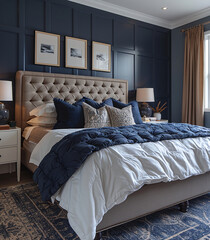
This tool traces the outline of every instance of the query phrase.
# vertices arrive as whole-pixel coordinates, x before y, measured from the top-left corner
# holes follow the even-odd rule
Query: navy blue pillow
[[[127,104],[125,104],[117,100],[112,98],[114,108],[115,107],[121,109],[127,106],[131,105],[132,107],[132,111],[134,120],[136,124],[138,124],[143,123],[141,117],[139,109],[138,104],[136,101],[132,101]]]
[[[91,106],[96,109],[98,109],[106,105],[113,106],[112,98],[107,99],[101,103],[98,103],[91,99],[84,97],[85,101],[85,103],[89,104]]]
[[[73,104],[68,103],[61,99],[53,98],[55,99],[53,99],[57,114],[57,122],[54,127],[54,129],[74,128],[83,128],[84,126],[84,115],[83,111],[82,104],[85,100],[84,98],[80,99],[80,100]]]

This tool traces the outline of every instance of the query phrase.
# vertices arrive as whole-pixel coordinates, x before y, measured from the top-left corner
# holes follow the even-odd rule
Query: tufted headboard
[[[48,102],[52,102],[54,97],[60,98],[71,103],[73,103],[82,98],[83,96],[88,97],[98,102],[100,102],[106,99],[111,97],[126,103],[128,98],[128,83],[124,80],[104,78],[85,76],[72,75],[60,74],[37,72],[23,71],[18,71],[16,74],[16,94],[15,113],[15,117],[17,125],[23,129],[27,126],[26,122],[30,119],[29,112],[34,108],[44,103]]]

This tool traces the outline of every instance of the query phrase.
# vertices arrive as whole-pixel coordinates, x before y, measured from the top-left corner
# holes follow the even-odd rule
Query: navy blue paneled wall
[[[129,82],[130,99],[135,98],[135,89],[138,87],[154,87],[156,101],[160,100],[167,101],[170,106],[170,30],[117,15],[64,0],[7,0],[0,3],[0,66],[0,79],[5,79],[12,80],[15,87],[15,74],[17,70],[39,71],[57,73],[63,73],[79,75],[89,75],[94,76],[125,79]],[[61,67],[52,67],[37,65],[34,64],[34,30],[50,32],[61,35]],[[73,36],[79,38],[83,38],[88,40],[88,69],[84,70],[65,68],[65,36]],[[93,41],[108,43],[112,45],[112,67],[110,73],[95,71],[91,71],[91,42]],[[12,111],[11,118],[14,118],[14,103],[7,103]],[[165,113],[165,117],[170,116],[170,108]]]

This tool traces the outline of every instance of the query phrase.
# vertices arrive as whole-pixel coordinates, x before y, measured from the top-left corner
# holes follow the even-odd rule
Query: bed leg
[[[179,204],[180,211],[184,213],[188,211],[189,205],[189,201],[185,201],[185,202]]]
[[[98,234],[97,232],[94,240],[102,240],[102,233],[100,231]]]

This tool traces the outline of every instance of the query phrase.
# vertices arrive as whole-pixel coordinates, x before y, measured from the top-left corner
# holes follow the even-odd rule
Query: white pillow
[[[34,126],[49,127],[54,126],[57,121],[56,118],[50,117],[35,117],[30,120],[26,122],[28,123],[27,124]]]
[[[54,103],[45,103],[47,104],[43,104],[35,108],[31,111],[29,113],[30,116],[34,116],[41,117],[39,116],[46,117],[57,117],[57,115]]]

